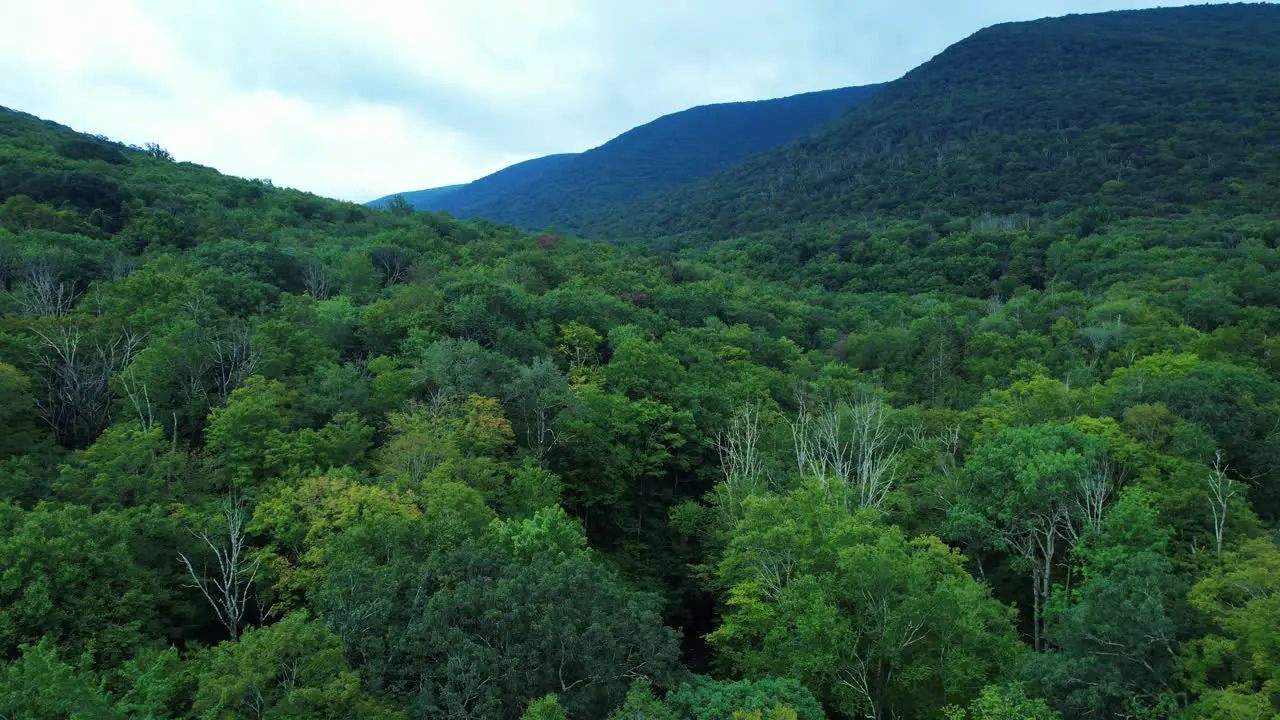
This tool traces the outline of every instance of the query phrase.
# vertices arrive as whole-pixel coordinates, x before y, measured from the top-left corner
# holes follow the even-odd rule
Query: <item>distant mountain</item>
[[[613,209],[703,177],[758,153],[783,144],[845,112],[873,94],[880,86],[872,85],[802,94],[780,99],[701,106],[665,116],[627,132],[597,148],[581,153],[548,156],[520,163],[466,185],[401,194],[419,209],[446,210],[459,217],[482,217],[527,228],[541,228],[554,224],[573,229],[584,216]],[[369,204],[385,203],[387,197]]]
[[[451,193],[465,186],[464,183],[398,194],[415,207],[430,207]],[[380,208],[385,207],[394,195],[389,195],[366,203],[369,207]]]
[[[1280,145],[1280,5],[1218,5],[1083,15],[993,26],[963,40],[879,92],[847,114],[789,144],[671,192],[635,203],[621,212],[599,213],[583,222],[588,235],[608,239],[682,236],[691,242],[706,242],[795,223],[864,217],[936,215],[958,217],[1023,213],[1054,218],[1070,211],[1123,217],[1137,214],[1171,216],[1209,207],[1227,214],[1280,205]]]

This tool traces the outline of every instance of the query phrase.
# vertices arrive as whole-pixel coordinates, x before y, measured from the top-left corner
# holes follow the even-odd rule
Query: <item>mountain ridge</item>
[[[960,216],[1018,213],[1059,214],[1063,205],[1143,206],[1153,202],[1165,215],[1208,203],[1232,205],[1222,177],[1237,174],[1252,192],[1270,192],[1259,180],[1280,158],[1272,148],[1280,136],[1280,95],[1265,68],[1280,62],[1280,7],[1267,4],[1237,4],[1079,15],[992,26],[959,41],[836,120],[789,143],[680,188],[632,204],[616,213],[597,213],[582,225],[585,234],[612,239],[690,235],[704,242],[797,222],[864,216],[916,216],[932,210]],[[1168,175],[1181,175],[1179,183],[1163,182]]]
[[[602,211],[691,181],[791,139],[850,109],[880,88],[879,84],[804,93],[773,99],[703,105],[668,114],[623,133],[601,145],[581,153],[558,154],[524,161],[444,193],[436,189],[399,194],[419,209],[446,210],[458,217],[479,217],[538,230],[552,223],[575,227],[576,219],[588,211]],[[369,204],[379,206],[394,196],[386,196]]]

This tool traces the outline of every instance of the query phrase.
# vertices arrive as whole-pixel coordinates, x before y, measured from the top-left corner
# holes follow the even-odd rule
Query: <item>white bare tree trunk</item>
[[[248,606],[248,600],[259,565],[258,560],[250,560],[247,556],[248,543],[245,529],[248,519],[248,514],[242,503],[235,497],[228,497],[223,504],[224,527],[214,534],[192,531],[213,553],[217,568],[209,574],[197,571],[192,561],[183,553],[178,554],[193,581],[186,586],[198,589],[213,608],[218,619],[227,629],[232,640],[237,640],[243,618]]]
[[[1208,500],[1213,517],[1215,538],[1216,553],[1221,554],[1223,550],[1230,500],[1238,490],[1238,484],[1227,473],[1227,468],[1223,460],[1222,451],[1218,450],[1215,454],[1215,462],[1212,470],[1206,479],[1208,488]]]
[[[332,276],[329,270],[321,260],[314,258],[310,258],[303,264],[303,281],[306,292],[317,300],[326,300],[330,297]]]
[[[882,508],[893,483],[893,468],[899,452],[898,443],[888,425],[885,405],[877,399],[851,405],[840,403],[824,406],[814,418],[802,403],[798,417],[790,423],[798,466],[803,474],[818,478],[825,489],[827,498],[836,500],[848,511],[866,508]]]
[[[261,355],[253,343],[251,330],[243,326],[230,326],[222,335],[211,342],[215,389],[221,401],[225,402],[231,392],[238,388],[254,373]]]
[[[727,429],[718,434],[717,441],[722,479],[716,489],[717,500],[722,510],[734,521],[741,517],[743,505],[748,497],[759,494],[765,489],[763,462],[758,450],[761,436],[761,420],[759,406],[744,406],[736,411]]]
[[[1102,530],[1103,516],[1106,508],[1113,495],[1115,483],[1111,464],[1105,456],[1091,462],[1076,478],[1077,503],[1079,510],[1079,517],[1083,525],[1083,530],[1098,532]],[[1068,531],[1073,542],[1079,540],[1081,533],[1072,525]]]
[[[86,341],[79,330],[64,327],[49,331],[33,330],[41,341],[40,366],[44,369],[46,396],[36,402],[38,414],[52,429],[59,442],[65,445],[83,446],[95,439],[107,422],[111,403],[111,377],[127,367],[142,345],[139,337],[130,333],[123,333],[107,343]]]
[[[37,259],[27,265],[22,274],[25,290],[21,301],[24,311],[27,315],[61,317],[70,312],[79,296],[73,283],[63,280],[59,271],[49,260]]]

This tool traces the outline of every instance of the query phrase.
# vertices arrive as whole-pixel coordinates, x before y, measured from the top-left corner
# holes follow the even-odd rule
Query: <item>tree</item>
[[[192,534],[212,551],[216,565],[211,573],[206,573],[203,565],[199,572],[187,554],[179,552],[179,556],[192,581],[189,587],[197,589],[215,612],[217,619],[227,629],[232,641],[238,638],[242,622],[249,606],[249,597],[259,570],[260,558],[250,557],[246,528],[250,515],[239,499],[232,495],[221,503],[220,517],[216,531],[193,530]]]
[[[143,150],[154,159],[169,162],[175,160],[170,152],[157,143],[153,142],[149,142],[144,145]]]
[[[1275,629],[1280,622],[1280,551],[1269,539],[1248,540],[1238,550],[1223,552],[1221,564],[1192,588],[1188,597],[1191,604],[1212,626],[1212,631],[1203,637],[1188,643],[1183,654],[1183,665],[1191,687],[1201,697],[1194,706],[1200,717],[1271,717],[1280,712],[1280,651],[1275,642]]]
[[[60,498],[98,508],[138,506],[158,502],[174,494],[174,483],[186,465],[186,458],[165,439],[159,426],[144,431],[138,424],[126,423],[111,426],[89,447],[74,454],[61,468],[53,489]]]
[[[1044,607],[1050,595],[1055,562],[1060,558],[1060,544],[1077,534],[1081,478],[1088,478],[1102,452],[1095,442],[1070,426],[1041,425],[1004,429],[977,447],[965,465],[959,498],[947,510],[952,532],[970,542],[977,552],[989,548],[1010,554],[1020,570],[1029,574],[1033,588],[1033,626],[1034,648],[1044,649]]]
[[[765,717],[774,717],[770,712],[781,706],[789,709],[798,720],[825,720],[826,716],[820,703],[810,690],[795,680],[780,678],[763,678],[757,681],[746,680],[732,681],[698,677],[683,684],[667,696],[666,702],[676,713],[677,717],[693,720],[715,720],[732,717],[737,713],[763,712]]]
[[[0,567],[6,568],[0,578],[0,652],[12,653],[23,643],[35,643],[48,636],[66,653],[75,657],[87,652],[92,665],[110,668],[128,657],[150,637],[155,616],[152,603],[161,592],[156,575],[136,562],[130,543],[136,535],[127,516],[112,512],[94,513],[84,506],[40,504],[29,512],[10,505],[0,505]]]
[[[625,702],[608,715],[608,720],[676,720],[676,715],[667,705],[654,697],[651,681],[644,679],[635,679],[631,684],[627,692]]]
[[[993,686],[985,687],[981,694],[966,708],[951,706],[946,709],[946,717],[950,720],[1059,720],[1061,716],[1050,708],[1043,700],[1028,698],[1021,687],[1015,686],[1004,688]]]
[[[521,715],[521,720],[566,720],[565,712],[559,701],[558,695],[552,693],[535,700],[531,701],[523,715]]]
[[[339,638],[301,610],[268,627],[248,629],[238,641],[226,641],[206,651],[203,656],[192,714],[206,718],[263,717],[333,719],[394,720],[405,716],[385,704],[368,699],[361,691],[359,678],[347,665]]]
[[[1169,533],[1158,525],[1150,496],[1140,491],[1128,491],[1108,511],[1100,531],[1087,536],[1074,552],[1081,562],[1083,580],[1076,590],[1057,589],[1048,614],[1047,639],[1052,649],[1029,660],[1023,674],[1032,692],[1049,700],[1066,718],[1122,717],[1160,704],[1163,694],[1172,692],[1178,649],[1176,618],[1180,592],[1166,551]]]
[[[767,486],[762,459],[760,455],[761,429],[760,411],[758,407],[745,406],[738,409],[731,418],[728,427],[720,432],[716,441],[719,458],[719,467],[722,478],[715,490],[716,503],[725,514],[730,523],[736,522],[741,516],[743,504],[747,498],[762,493]]]
[[[35,330],[40,342],[39,366],[44,370],[46,394],[37,403],[38,412],[43,420],[49,424],[59,442],[68,447],[84,447],[96,438],[108,421],[111,402],[111,380],[114,375],[127,367],[139,350],[140,338],[129,333],[122,333],[105,342],[93,341],[77,329],[61,327],[47,331]]]
[[[48,638],[33,646],[25,645],[21,648],[21,655],[16,661],[0,666],[0,718],[44,718],[63,717],[78,720],[123,720],[127,716],[113,707],[110,699],[102,694],[92,673],[82,673],[74,667],[61,661],[54,643]]]
[[[1215,452],[1215,460],[1213,468],[1206,478],[1206,483],[1208,491],[1207,500],[1212,513],[1216,552],[1220,555],[1222,551],[1226,532],[1226,525],[1231,503],[1231,499],[1239,490],[1237,483],[1227,473],[1227,469],[1224,464],[1221,449]]]
[[[580,552],[563,553],[539,549],[534,535],[527,541],[511,540],[509,547],[525,549],[516,557],[490,547],[421,546],[422,550],[400,549],[388,560],[342,541],[335,548],[318,601],[334,623],[371,689],[405,698],[418,716],[518,717],[529,698],[556,692],[568,716],[601,717],[621,701],[630,678],[644,676],[669,683],[675,671],[676,644],[674,633],[662,626],[657,596],[632,591],[615,574]]]
[[[865,513],[852,515],[826,503],[821,487],[809,486],[788,496],[751,498],[718,569],[718,578],[728,589],[728,607],[720,627],[708,637],[720,657],[738,674],[758,681],[770,676],[796,679],[816,691],[830,710],[845,716],[892,717],[926,717],[938,714],[944,705],[974,696],[981,687],[1000,676],[1018,654],[1011,613],[963,570],[961,557],[934,538],[907,539],[897,527],[881,524]]]
[[[397,194],[388,199],[385,206],[387,211],[392,215],[399,217],[406,217],[411,215],[417,210],[401,195]]]

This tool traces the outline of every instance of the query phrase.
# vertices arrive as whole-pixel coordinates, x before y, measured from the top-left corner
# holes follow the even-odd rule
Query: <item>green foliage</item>
[[[724,622],[709,638],[735,670],[748,678],[789,677],[815,689],[829,709],[838,714],[908,714],[915,717],[941,717],[941,708],[949,700],[971,696],[1006,670],[1018,655],[1010,611],[991,598],[987,589],[964,572],[961,557],[934,538],[906,539],[900,530],[863,515],[851,516],[825,502],[817,489],[806,489],[784,498],[769,497],[750,500],[719,567],[719,579],[729,590]]]
[[[111,667],[132,655],[135,650],[149,642],[153,628],[148,621],[159,591],[159,577],[137,563],[132,545],[136,532],[128,516],[112,512],[95,513],[83,506],[55,506],[42,504],[28,512],[11,505],[0,505],[0,598],[0,647],[8,654],[24,643],[36,643],[48,636],[73,657],[87,652],[94,667]]]
[[[55,644],[47,639],[34,646],[24,646],[19,659],[0,667],[0,712],[4,717],[23,718],[40,718],[63,717],[79,720],[121,720],[127,716],[116,710],[108,698],[102,694],[92,673],[85,673],[59,660]]]
[[[196,716],[233,718],[249,715],[298,718],[364,718],[388,720],[405,716],[363,697],[358,676],[348,669],[340,641],[320,623],[300,611],[266,628],[248,630],[238,641],[226,641],[206,651],[197,661],[200,666],[197,691],[192,711]]]
[[[1020,686],[1004,687],[989,686],[983,689],[981,694],[966,708],[951,706],[946,709],[946,717],[950,720],[1058,720],[1061,716],[1046,705],[1043,700],[1028,698]]]
[[[385,212],[234,178],[0,108],[0,714],[43,717],[390,716],[517,718],[523,713],[640,717],[1274,717],[1276,526],[1280,513],[1280,234],[1275,193],[1274,7],[1219,5],[1000,25],[957,45],[811,136],[631,212],[589,219],[587,209],[626,182],[556,187],[556,206],[512,208],[646,241],[621,247],[396,207]],[[874,510],[854,515],[843,501],[875,476],[886,494]],[[215,612],[233,586],[244,638],[230,644]],[[884,403],[871,432],[839,407]],[[242,527],[209,510],[230,499],[244,510]],[[684,154],[703,163],[728,135]],[[648,166],[641,180],[675,177],[673,168]]]
[[[1256,539],[1246,543],[1236,552],[1224,553],[1222,564],[1191,588],[1189,601],[1211,623],[1213,631],[1186,646],[1184,663],[1192,688],[1202,694],[1196,708],[1200,717],[1264,717],[1280,712],[1280,695],[1277,691],[1276,677],[1280,667],[1280,658],[1275,641],[1275,628],[1280,616],[1276,600],[1280,595],[1280,552],[1270,540]]]
[[[826,715],[817,699],[807,688],[794,680],[775,678],[763,678],[759,680],[717,681],[702,677],[682,685],[669,695],[665,702],[675,710],[677,717],[693,720],[713,720],[732,717],[737,713],[764,712],[767,718],[776,707],[784,707],[790,710],[798,720],[825,720]]]

